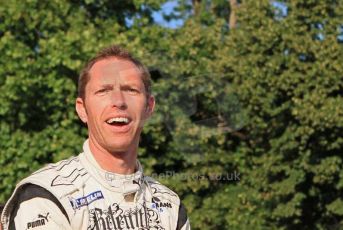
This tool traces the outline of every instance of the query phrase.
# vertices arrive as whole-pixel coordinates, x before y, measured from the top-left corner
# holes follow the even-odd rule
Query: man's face
[[[99,149],[107,151],[111,153],[118,153],[137,150],[139,139],[145,120],[151,116],[154,106],[154,98],[151,96],[147,97],[140,70],[130,61],[118,59],[114,57],[101,60],[95,63],[90,70],[90,79],[85,88],[85,99],[77,98],[76,103],[76,108],[79,116],[83,122],[87,123],[89,136],[90,141]]]

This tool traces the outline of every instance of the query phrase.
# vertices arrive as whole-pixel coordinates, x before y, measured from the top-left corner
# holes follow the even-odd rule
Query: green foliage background
[[[79,153],[87,132],[78,119],[74,110],[77,77],[82,65],[101,48],[110,44],[124,45],[150,68],[154,82],[153,90],[158,102],[156,112],[144,131],[139,156],[147,174],[177,173],[173,176],[157,178],[178,192],[187,208],[193,229],[339,229],[343,227],[343,172],[342,168],[343,144],[343,66],[342,62],[343,46],[343,2],[331,0],[305,0],[277,1],[285,5],[282,9],[269,0],[241,0],[236,10],[237,24],[235,28],[227,28],[231,5],[225,0],[204,0],[192,1],[180,0],[174,14],[166,15],[166,19],[184,19],[184,25],[176,29],[166,28],[154,22],[152,13],[160,9],[165,1],[155,0],[112,1],[108,0],[53,0],[49,1],[27,0],[0,1],[0,167],[0,202],[5,202],[19,180],[49,162],[54,162]],[[235,172],[239,174],[240,181],[213,179],[214,175],[228,176]],[[287,8],[287,14],[281,11]]]

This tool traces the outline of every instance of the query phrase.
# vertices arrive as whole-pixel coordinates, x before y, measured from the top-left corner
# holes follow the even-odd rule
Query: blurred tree
[[[245,158],[250,161],[245,167],[248,171],[240,185],[245,185],[251,190],[244,190],[238,195],[247,197],[246,202],[251,204],[251,214],[258,214],[260,223],[255,228],[274,227],[278,229],[327,229],[342,226],[342,151],[343,105],[342,101],[343,83],[343,67],[340,61],[343,53],[340,37],[343,12],[342,3],[337,1],[294,1],[277,2],[288,14],[279,14],[280,9],[268,1],[244,1],[237,10],[239,25],[236,29],[231,31],[222,48],[217,54],[216,63],[219,72],[228,72],[228,80],[234,84],[240,99],[248,113],[249,119],[245,127],[249,136],[245,144],[250,148]],[[241,210],[227,209],[231,220],[242,214]],[[228,226],[242,228],[241,222],[233,223],[228,222]],[[256,217],[250,216],[250,221],[255,221]]]
[[[237,0],[229,0],[230,4],[230,9],[231,9],[230,13],[229,22],[229,28],[231,28],[231,29],[236,27],[237,22],[236,15],[236,9],[238,4]]]

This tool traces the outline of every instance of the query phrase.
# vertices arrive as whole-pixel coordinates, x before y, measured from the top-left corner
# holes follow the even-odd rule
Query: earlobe
[[[85,123],[87,123],[87,115],[83,99],[79,97],[76,100],[75,105],[76,111],[80,119]]]
[[[153,114],[155,105],[155,100],[154,96],[150,96],[148,99],[147,106],[148,117],[149,117]]]

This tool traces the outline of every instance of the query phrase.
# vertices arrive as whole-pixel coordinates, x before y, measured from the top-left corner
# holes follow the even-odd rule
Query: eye
[[[138,94],[140,91],[137,89],[132,87],[128,87],[124,89],[126,91],[130,93],[131,94]]]
[[[103,88],[95,92],[97,94],[103,94],[111,90],[108,88]]]
[[[138,92],[138,90],[134,88],[129,88],[128,91],[133,92]]]

